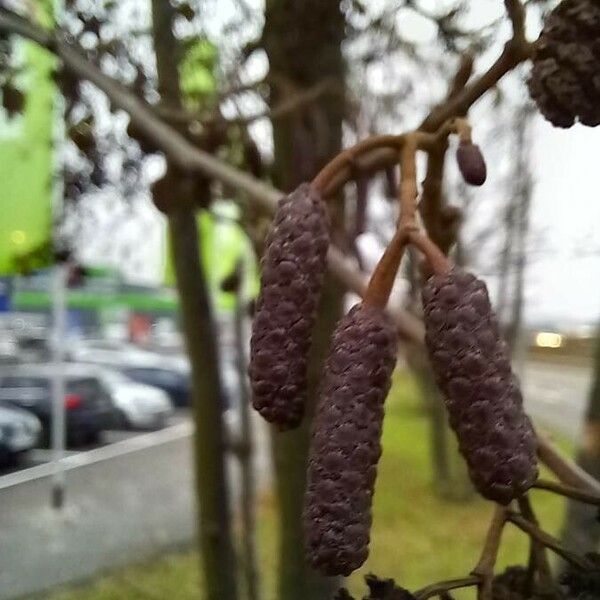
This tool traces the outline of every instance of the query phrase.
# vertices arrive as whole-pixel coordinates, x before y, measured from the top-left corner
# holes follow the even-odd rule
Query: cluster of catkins
[[[326,575],[348,575],[366,561],[372,517],[371,508],[381,443],[384,405],[396,359],[397,342],[395,326],[381,308],[362,303],[353,307],[337,326],[325,365],[313,425],[304,512],[307,559],[317,569]],[[430,276],[423,289],[426,344],[438,384],[446,400],[451,426],[455,430],[474,485],[484,497],[505,504],[524,493],[537,477],[535,434],[523,409],[522,398],[483,283],[469,274],[454,268],[447,273]],[[280,202],[262,261],[262,285],[253,327],[250,370],[254,407],[269,421],[284,430],[299,425],[304,411],[307,381],[307,355],[326,264],[329,228],[326,206],[318,191],[306,183]]]

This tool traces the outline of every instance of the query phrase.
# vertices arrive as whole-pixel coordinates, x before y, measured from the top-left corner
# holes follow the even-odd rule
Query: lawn
[[[475,498],[469,501],[450,502],[439,499],[431,491],[432,474],[428,448],[428,422],[422,410],[417,389],[409,375],[399,374],[389,398],[384,431],[384,448],[375,497],[371,553],[366,565],[349,579],[348,586],[358,594],[363,591],[362,576],[371,571],[381,576],[392,577],[407,588],[418,588],[438,580],[463,576],[469,572],[476,562],[493,508],[490,503]],[[99,579],[90,585],[54,595],[51,600],[145,600],[149,599],[190,600],[198,598],[198,584],[197,556],[190,552],[169,556],[151,563],[128,568]],[[276,571],[276,535],[273,500],[268,494],[261,499],[259,521],[259,538],[266,599],[274,599],[274,575]],[[535,491],[533,495],[533,502],[544,528],[553,533],[558,532],[563,512],[563,502],[549,494]],[[505,531],[499,566],[525,561],[527,542],[522,533],[510,527]],[[456,593],[457,600],[474,598],[470,591]]]

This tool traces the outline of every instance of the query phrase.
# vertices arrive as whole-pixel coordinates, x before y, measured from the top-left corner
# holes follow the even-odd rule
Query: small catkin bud
[[[456,156],[459,169],[466,183],[473,186],[480,186],[485,183],[487,176],[487,169],[484,157],[478,145],[468,142],[461,141],[458,146]]]
[[[446,274],[432,276],[423,288],[424,317],[426,329],[426,344],[437,382],[445,398],[450,424],[458,438],[460,450],[467,462],[471,478],[476,488],[485,498],[505,504],[527,491],[537,479],[536,438],[531,423],[524,411],[522,397],[517,380],[512,371],[506,347],[500,338],[498,323],[491,307],[485,284],[472,275],[455,268]]]
[[[315,417],[310,450],[304,513],[306,552],[310,564],[325,575],[348,575],[364,563],[368,555],[371,520],[371,508],[378,461],[381,454],[381,436],[384,411],[383,405],[391,384],[391,376],[396,358],[396,332],[393,324],[381,309],[358,304],[340,322],[333,336],[331,350],[325,365],[324,375]]]
[[[253,392],[253,406],[267,420],[285,430],[298,426],[303,416],[307,381],[307,357],[315,314],[326,270],[326,256],[329,243],[329,219],[326,205],[317,191],[308,184],[302,184],[293,193],[281,200],[266,242],[266,249],[262,260],[261,289],[253,324],[249,373]]]
[[[570,127],[577,121],[584,125],[593,126],[600,124],[600,21],[600,6],[596,0],[563,0],[546,18],[542,32],[535,46],[532,69],[528,84],[530,94],[545,118],[557,127],[566,128]]]

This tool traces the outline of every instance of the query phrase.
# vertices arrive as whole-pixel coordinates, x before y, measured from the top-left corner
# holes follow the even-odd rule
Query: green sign
[[[55,108],[54,104],[55,96],[51,73],[54,61],[50,54],[34,44],[15,39],[15,59],[24,67],[13,82],[25,95],[25,108],[22,115],[8,116],[0,107],[0,201],[2,208],[0,215],[0,276],[14,271],[16,258],[42,245],[50,238],[51,222],[51,204],[53,189],[52,175],[53,167],[52,139]]]

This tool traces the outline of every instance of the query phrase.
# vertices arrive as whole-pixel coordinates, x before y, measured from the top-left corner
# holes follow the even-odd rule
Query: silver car
[[[21,455],[36,446],[40,437],[42,428],[41,424],[38,418],[26,411],[17,408],[0,406],[0,465],[15,463]]]
[[[105,368],[96,368],[92,367],[108,391],[113,403],[119,414],[121,422],[120,426],[127,429],[156,429],[164,427],[173,413],[173,406],[167,394],[163,391],[155,387],[135,382],[116,370]]]

